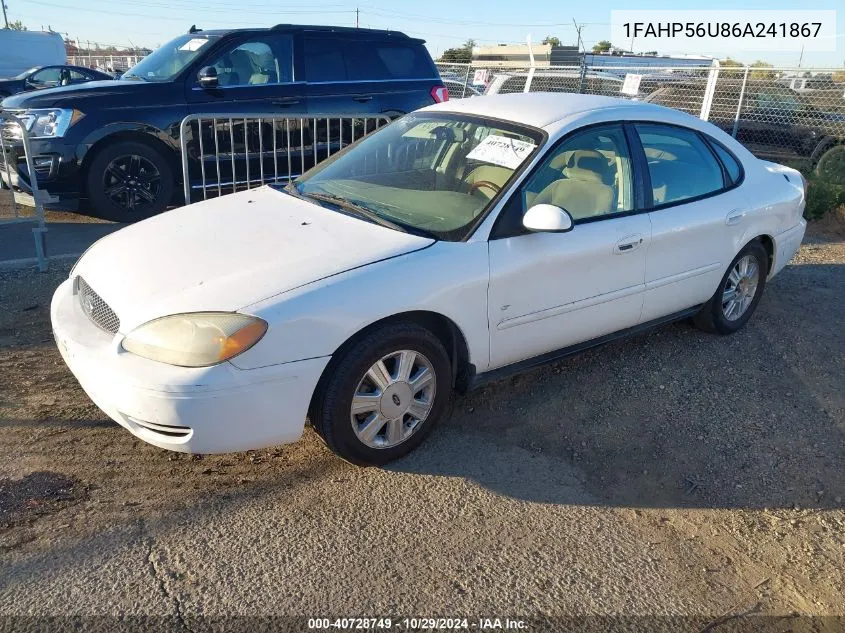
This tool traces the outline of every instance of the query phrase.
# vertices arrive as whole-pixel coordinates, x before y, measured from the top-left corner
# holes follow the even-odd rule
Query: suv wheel
[[[705,331],[723,334],[731,334],[742,328],[750,318],[757,306],[764,290],[768,268],[768,257],[766,249],[756,240],[748,244],[734,259],[722,279],[716,292],[693,318],[695,325]]]
[[[820,158],[816,167],[816,174],[833,184],[845,185],[845,145],[837,145],[827,150]]]
[[[344,352],[330,371],[322,388],[315,396],[312,424],[331,450],[346,460],[359,465],[381,465],[406,455],[421,443],[445,414],[451,397],[452,375],[449,358],[441,342],[429,331],[412,323],[398,323],[383,327],[360,339]]]
[[[147,218],[164,211],[171,200],[175,186],[173,171],[167,160],[161,153],[144,143],[128,141],[115,143],[106,147],[96,155],[89,167],[87,177],[87,193],[96,214],[105,219],[122,222],[133,222]]]

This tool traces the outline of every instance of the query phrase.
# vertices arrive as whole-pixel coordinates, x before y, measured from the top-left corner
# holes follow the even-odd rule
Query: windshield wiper
[[[385,218],[362,205],[358,204],[336,195],[316,192],[301,193],[301,195],[307,198],[329,203],[356,214],[376,224],[402,232],[409,232],[406,228]]]

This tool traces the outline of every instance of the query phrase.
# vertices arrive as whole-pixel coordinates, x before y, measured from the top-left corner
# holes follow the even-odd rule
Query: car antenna
[[[202,29],[197,29],[195,24],[191,26],[188,32],[190,34],[194,34],[202,31]]]

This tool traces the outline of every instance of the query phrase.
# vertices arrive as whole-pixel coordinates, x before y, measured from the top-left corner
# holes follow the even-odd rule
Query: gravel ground
[[[720,630],[758,615],[845,615],[845,391],[845,332],[842,327],[845,290],[845,243],[815,232],[789,267],[770,284],[749,327],[731,338],[706,335],[681,322],[457,397],[452,415],[415,454],[384,469],[357,469],[333,457],[310,430],[298,444],[255,452],[222,456],[184,456],[161,451],[136,440],[94,408],[63,364],[51,340],[48,309],[51,290],[67,275],[68,267],[55,265],[44,276],[28,271],[0,272],[0,502],[0,615],[119,614],[170,615],[179,629],[204,630],[201,615],[359,615],[686,616],[666,630]],[[845,630],[845,621],[790,620],[775,630]]]

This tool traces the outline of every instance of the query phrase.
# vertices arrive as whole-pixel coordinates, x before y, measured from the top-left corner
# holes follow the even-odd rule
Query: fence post
[[[579,84],[579,93],[582,94],[584,93],[585,82],[586,70],[586,56],[584,53],[581,57],[580,69]]]
[[[733,138],[736,138],[738,131],[740,114],[745,94],[746,87],[750,69],[747,65],[746,68],[741,86],[735,118],[731,134]]]
[[[699,117],[702,120],[706,121],[709,119],[709,115],[715,91],[719,73],[719,61],[714,59],[712,65],[708,78],[706,89],[704,95]]]
[[[461,97],[462,98],[466,97],[466,94],[470,79],[470,74],[472,71],[472,64],[467,64],[465,79],[463,90]]]

